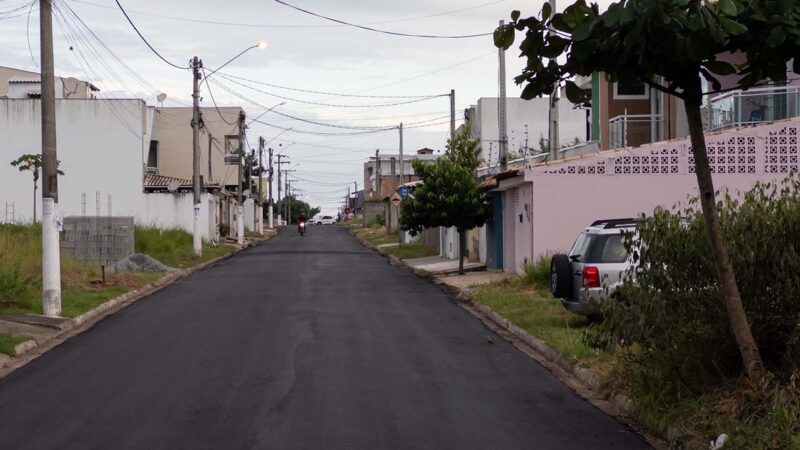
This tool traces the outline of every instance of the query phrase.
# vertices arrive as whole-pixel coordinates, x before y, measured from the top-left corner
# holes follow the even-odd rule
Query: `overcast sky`
[[[182,66],[197,54],[208,68],[218,66],[243,49],[262,40],[269,45],[265,50],[252,50],[224,69],[224,73],[285,87],[326,92],[386,96],[442,95],[455,88],[457,117],[480,97],[498,96],[497,52],[490,36],[467,39],[431,39],[391,36],[340,25],[299,12],[273,1],[215,0],[120,0],[142,33],[165,58]],[[191,75],[161,62],[139,39],[112,0],[59,0],[62,17],[55,21],[56,74],[92,80],[108,95],[141,97],[153,104],[156,93],[165,92],[170,100],[190,104]],[[363,185],[362,164],[377,148],[386,153],[398,153],[398,131],[361,135],[314,135],[302,132],[351,133],[358,130],[313,125],[268,113],[262,119],[276,126],[294,129],[273,140],[272,148],[282,143],[295,166],[296,185],[306,201],[333,212],[355,180]],[[542,0],[408,0],[402,1],[334,0],[285,0],[291,4],[323,15],[387,30],[417,34],[462,35],[490,32],[516,8],[526,15],[538,14]],[[330,124],[367,127],[419,122],[439,125],[405,130],[405,151],[409,154],[422,147],[443,149],[450,128],[439,119],[450,114],[447,96],[398,106],[361,108],[319,106],[290,101],[275,110],[297,117]],[[27,11],[16,17],[1,14],[27,2],[23,0],[0,0],[0,44],[4,50],[0,65],[38,71],[38,14],[34,7],[27,35]],[[78,19],[69,16],[68,5],[98,37],[143,80],[139,80],[94,44],[100,63],[86,41],[77,41],[97,73],[85,73],[71,43],[57,25],[61,21],[78,30]],[[284,100],[212,76],[250,100],[250,104],[212,84],[217,104],[243,106],[251,118],[264,111],[255,104],[270,107]],[[300,100],[345,105],[398,103],[397,99],[353,98],[300,92],[247,83],[264,91]],[[523,65],[514,47],[507,55],[508,96],[519,96],[520,89],[512,81]],[[271,141],[282,130],[253,122],[248,134],[253,145],[260,135]],[[203,106],[212,106],[205,85]]]

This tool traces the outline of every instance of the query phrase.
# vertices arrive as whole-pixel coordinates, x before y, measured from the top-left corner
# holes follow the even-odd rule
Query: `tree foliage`
[[[285,216],[286,209],[289,204],[291,205],[291,212],[290,223],[297,223],[299,218],[301,215],[309,219],[310,219],[320,212],[320,207],[311,207],[308,203],[298,199],[293,196],[289,196],[283,198],[275,204],[274,209],[275,213],[282,212]],[[267,205],[265,201],[265,207],[263,208],[264,214],[267,214]]]
[[[454,227],[461,233],[484,224],[488,215],[488,202],[485,194],[479,190],[474,170],[478,167],[480,149],[478,141],[469,138],[469,130],[465,129],[453,139],[448,141],[446,153],[431,165],[421,161],[413,161],[415,173],[419,175],[422,182],[413,192],[413,198],[408,198],[401,203],[400,227],[415,234],[426,228],[441,227]]]

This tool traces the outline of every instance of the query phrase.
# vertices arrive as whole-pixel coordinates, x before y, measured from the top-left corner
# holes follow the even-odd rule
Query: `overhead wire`
[[[136,33],[152,52],[165,63],[175,68],[180,69],[189,69],[189,66],[184,67],[173,63],[160,54],[149,42],[143,35],[136,26],[122,5],[119,0],[115,0],[120,10]]]
[[[368,31],[380,33],[389,35],[405,37],[425,38],[436,39],[461,39],[482,37],[491,36],[493,32],[461,35],[437,35],[417,34],[391,31],[378,29],[372,27],[361,25],[327,16],[304,9],[281,0],[274,0],[275,2],[312,16],[340,24]]]

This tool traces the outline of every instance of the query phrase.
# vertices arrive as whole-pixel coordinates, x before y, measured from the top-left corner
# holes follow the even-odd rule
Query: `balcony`
[[[800,86],[769,86],[760,88],[752,88],[748,90],[736,90],[711,98],[706,109],[710,125],[710,130],[714,130],[756,123],[786,119],[800,115]]]
[[[657,114],[632,115],[624,114],[616,117],[609,120],[609,148],[613,149],[630,146],[637,146],[661,140],[662,120],[661,115]]]

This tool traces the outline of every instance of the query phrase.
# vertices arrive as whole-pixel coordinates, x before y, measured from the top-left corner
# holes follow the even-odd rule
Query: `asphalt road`
[[[87,332],[68,341],[0,381],[0,447],[4,449],[492,449],[648,449],[645,442],[625,426],[593,407],[555,379],[548,371],[496,336],[494,346],[486,341],[491,332],[432,285],[359,245],[344,229],[314,227],[304,238],[290,231],[207,270],[194,274],[110,317]]]

